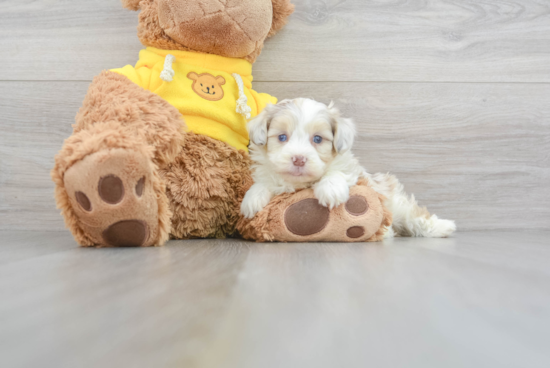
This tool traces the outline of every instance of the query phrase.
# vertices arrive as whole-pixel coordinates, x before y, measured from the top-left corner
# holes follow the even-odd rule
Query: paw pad
[[[334,242],[359,242],[380,239],[374,236],[378,233],[385,218],[384,208],[378,193],[366,185],[358,185],[350,188],[350,196],[347,202],[331,210],[321,205],[316,198],[313,189],[308,189],[282,195],[268,204],[264,211],[268,211],[268,218],[257,217],[258,223],[250,222],[251,226],[262,231],[259,236],[268,241],[313,242],[321,241]]]
[[[309,198],[295,203],[289,207],[285,213],[285,224],[288,230],[294,234],[300,236],[308,236],[316,234],[324,230],[329,222],[330,216],[330,212],[327,207],[322,206],[317,199]],[[361,196],[356,195],[351,197],[345,205],[346,212],[354,216],[359,216],[363,215],[368,211],[369,207],[367,200]],[[365,228],[362,226],[354,226],[347,229],[346,236],[352,239],[357,239],[365,235]]]
[[[70,199],[74,213],[78,221],[77,227],[88,236],[86,242],[96,245],[109,246],[151,246],[157,241],[159,234],[159,198],[156,193],[154,184],[158,180],[154,174],[150,158],[138,152],[124,149],[111,149],[90,154],[67,170],[64,177],[64,185]]]
[[[118,177],[114,175],[109,175],[101,178],[98,187],[99,195],[104,202],[111,204],[116,204],[123,200],[124,194],[124,186],[122,180]]]
[[[84,210],[89,212],[92,209],[91,202],[89,199],[83,192],[79,191],[75,193],[75,195],[76,199],[79,204]]]
[[[143,221],[133,220],[124,220],[116,223],[110,226],[103,232],[102,236],[105,242],[109,245],[117,247],[141,247],[148,238],[148,230],[147,226]]]
[[[347,203],[346,202],[345,207],[346,211],[352,215],[356,216],[360,216],[364,214],[368,211],[369,207],[367,200],[364,197],[356,195],[355,196],[351,196]]]
[[[346,234],[349,238],[356,239],[360,238],[365,234],[365,230],[364,227],[360,226],[355,226],[350,228],[349,228],[346,233]]]
[[[329,222],[330,212],[327,208],[319,204],[318,200],[313,198],[309,198],[296,203],[290,206],[285,213],[285,225],[289,231],[296,235],[303,236],[313,235],[322,231]]]
[[[144,194],[143,193],[145,185],[145,177],[142,177],[138,182],[136,185],[135,191],[137,196],[140,197]]]

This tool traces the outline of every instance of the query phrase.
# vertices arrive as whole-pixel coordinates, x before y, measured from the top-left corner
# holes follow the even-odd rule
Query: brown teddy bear
[[[366,185],[356,187],[361,209],[368,202],[370,226],[348,226],[355,221],[348,216],[358,216],[365,221],[365,214],[353,213],[353,200],[327,217],[328,210],[316,209],[321,215],[313,218],[307,231],[295,215],[307,208],[295,204],[313,196],[306,191],[277,198],[252,221],[244,221],[239,213],[240,203],[251,182],[246,121],[260,113],[267,104],[278,102],[275,98],[252,90],[252,64],[260,54],[264,41],[282,28],[294,7],[288,0],[121,0],[127,9],[140,10],[138,36],[145,46],[136,65],[103,72],[94,79],[77,116],[73,135],[66,140],[55,161],[52,177],[56,185],[56,200],[68,227],[81,246],[161,246],[171,237],[181,239],[231,236],[239,228],[246,238],[262,241],[271,240],[378,240],[383,232],[380,226],[388,224],[389,218],[375,194]],[[341,236],[333,235],[336,228],[351,229]],[[331,236],[320,236],[323,230],[331,232]],[[281,222],[286,213],[284,227]]]

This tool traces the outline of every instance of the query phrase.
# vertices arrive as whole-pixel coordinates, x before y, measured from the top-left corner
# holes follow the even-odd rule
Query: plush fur
[[[426,208],[418,206],[413,196],[409,197],[405,192],[403,187],[394,176],[379,174],[372,175],[365,171],[350,151],[356,134],[353,121],[342,117],[336,108],[308,99],[285,100],[276,105],[268,108],[249,123],[248,127],[251,140],[251,158],[253,162],[253,178],[255,183],[246,194],[241,206],[241,212],[249,220],[269,204],[274,196],[307,188],[313,188],[314,195],[322,205],[332,209],[348,201],[351,188],[361,179],[368,179],[373,189],[386,198],[384,203],[393,214],[393,225],[387,236],[407,236],[446,237],[455,231],[456,227],[453,221],[440,219],[435,215],[430,215]]]
[[[248,0],[236,9],[232,9],[229,3],[226,5],[218,0],[185,1],[165,0],[123,0],[123,5],[132,10],[141,10],[139,17],[138,36],[143,45],[170,50],[197,51],[231,57],[240,57],[252,62],[256,60],[262,50],[265,39],[274,35],[285,26],[288,18],[294,11],[294,5],[288,0]],[[223,29],[210,26],[213,17],[219,17],[215,23],[224,22]],[[271,14],[272,19],[265,20],[265,14]],[[249,12],[258,14],[249,17]],[[246,29],[241,23],[246,20]]]
[[[130,10],[132,10],[136,11],[140,9],[140,2],[143,0],[121,0],[124,7]]]
[[[241,151],[237,151],[224,143],[205,136],[188,133],[182,150],[173,162],[159,172],[166,185],[166,191],[173,214],[172,221],[172,235],[176,238],[205,238],[209,237],[222,238],[235,232],[236,223],[239,218],[239,206],[246,191],[251,186],[252,181],[249,169],[250,165],[249,155]]]
[[[116,122],[116,125],[130,129],[154,149],[152,157],[155,162],[162,166],[173,160],[179,154],[185,136],[180,133],[185,129],[185,123],[177,109],[158,96],[142,89],[123,76],[114,72],[104,71],[94,79],[76,117],[76,122],[73,126],[75,133],[88,129],[98,122],[105,122],[109,121]]]
[[[295,8],[293,4],[291,4],[290,0],[272,0],[273,10],[273,14],[272,25],[268,35],[268,37],[272,37],[278,32],[286,25],[288,21],[288,17],[294,12]]]

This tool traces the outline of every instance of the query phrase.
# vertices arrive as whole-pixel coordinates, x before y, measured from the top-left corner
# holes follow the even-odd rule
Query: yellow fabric
[[[255,118],[269,103],[276,104],[278,99],[267,94],[258,93],[252,89],[252,64],[243,59],[228,58],[215,55],[183,51],[164,50],[148,47],[140,52],[139,59],[135,67],[128,65],[122,68],[111,70],[127,77],[133,82],[145,89],[157,94],[179,110],[185,119],[188,129],[198,134],[206,135],[218,140],[225,142],[238,149],[248,151],[249,138],[246,128],[246,119],[236,111],[239,94],[238,86],[232,74],[237,73],[242,77],[244,84],[244,92],[248,100],[248,105],[251,109],[251,116]],[[200,96],[192,89],[193,81],[187,75],[192,72],[199,75],[207,73],[215,77],[221,76],[225,79],[225,83],[222,87],[224,92],[223,98],[217,101],[210,101]],[[169,53],[176,58],[172,66],[175,74],[172,82],[166,82],[161,79],[160,75],[164,68],[165,58]]]

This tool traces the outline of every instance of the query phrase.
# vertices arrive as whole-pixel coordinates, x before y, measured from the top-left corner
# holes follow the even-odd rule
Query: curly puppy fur
[[[161,49],[170,50],[197,51],[175,41],[169,37],[159,23],[159,0],[122,0],[123,6],[131,10],[141,10],[139,17],[138,36],[143,45]],[[272,0],[273,10],[273,16],[272,25],[267,37],[272,37],[287,24],[288,17],[294,12],[294,5],[288,0]],[[258,42],[255,50],[247,56],[242,57],[253,64],[260,54],[263,47],[263,42]]]
[[[160,170],[160,174],[166,184],[166,191],[173,214],[172,221],[172,235],[176,238],[222,238],[235,232],[236,224],[240,217],[239,206],[246,191],[252,184],[252,178],[249,170],[250,164],[249,156],[245,152],[237,150],[217,140],[190,132],[180,153],[170,165]]]

